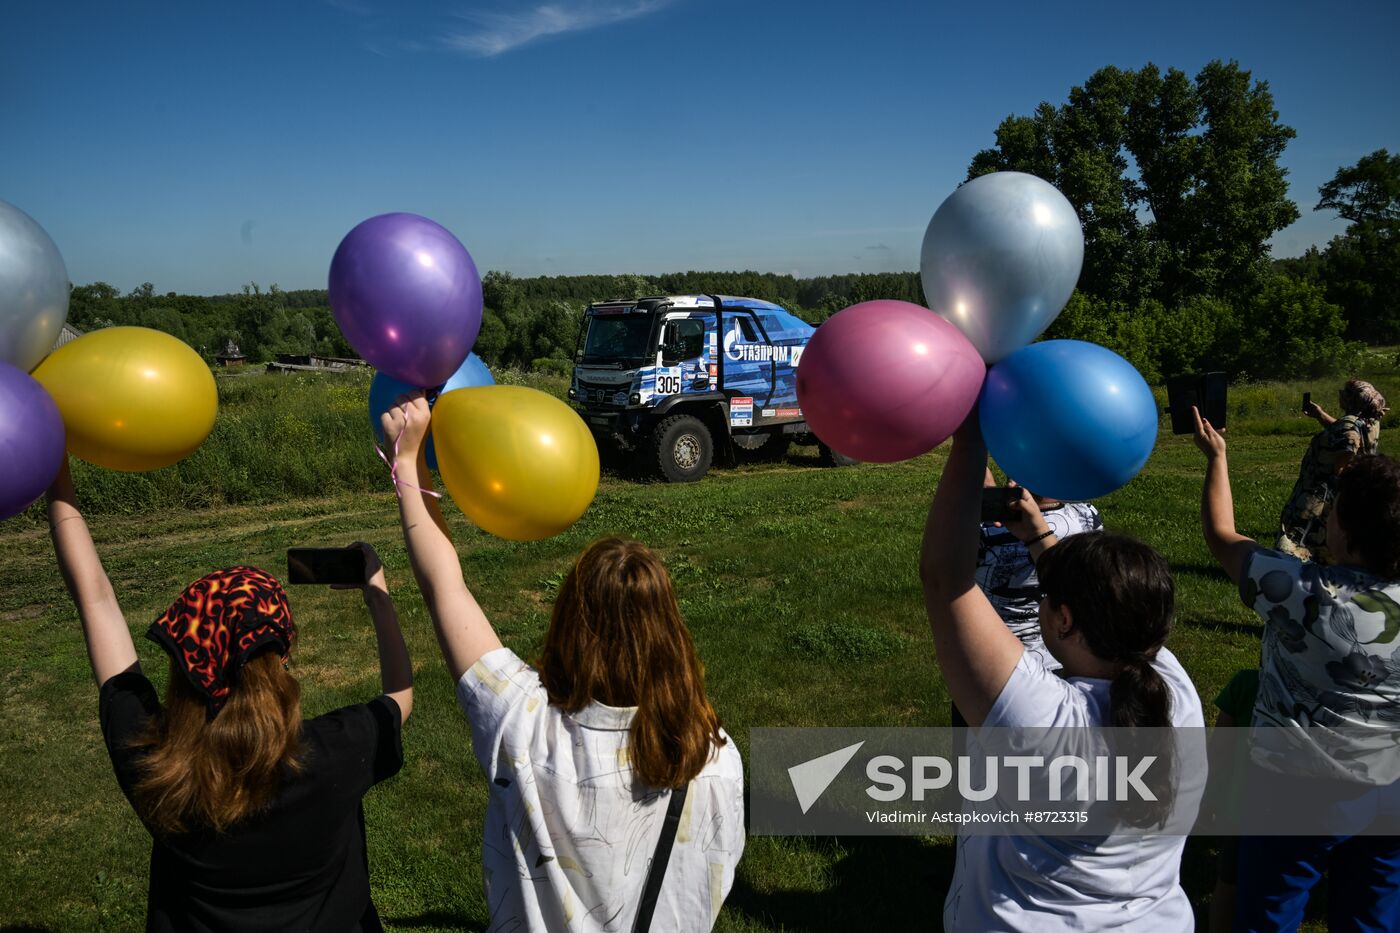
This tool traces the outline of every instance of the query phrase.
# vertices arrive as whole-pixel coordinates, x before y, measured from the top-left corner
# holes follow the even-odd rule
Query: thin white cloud
[[[495,57],[544,38],[593,29],[633,19],[656,12],[672,4],[675,0],[615,0],[608,2],[593,0],[572,0],[568,2],[547,3],[519,12],[496,12],[474,11],[461,14],[461,18],[471,24],[469,29],[454,29],[439,37],[446,48],[479,57]]]

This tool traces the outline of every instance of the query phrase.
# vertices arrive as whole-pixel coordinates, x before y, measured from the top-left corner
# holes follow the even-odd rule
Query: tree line
[[[1267,84],[1231,62],[1214,61],[1192,77],[1177,69],[1104,67],[1071,91],[1063,103],[1042,102],[1031,115],[1010,115],[995,129],[995,145],[972,156],[966,178],[1004,169],[1030,172],[1055,184],[1073,204],[1084,226],[1085,258],[1078,289],[1047,335],[1097,341],[1126,356],[1152,381],[1183,372],[1222,368],[1236,375],[1292,378],[1347,370],[1362,343],[1400,343],[1400,157],[1380,149],[1344,166],[1320,189],[1315,211],[1332,211],[1349,223],[1343,234],[1297,258],[1273,260],[1269,239],[1300,216],[1278,159],[1296,131],[1282,123]],[[853,303],[880,298],[924,303],[917,272],[796,277],[756,271],[523,277],[493,270],[483,277],[484,318],[475,351],[492,366],[565,368],[574,353],[583,308],[591,301],[669,294],[727,294],[769,299],[815,324]],[[352,356],[330,313],[326,290],[287,291],[250,284],[237,294],[207,297],[157,293],[149,283],[124,295],[103,282],[73,288],[69,318],[81,329],[132,323],[172,333],[213,361],[232,341],[252,361],[270,360],[280,353]]]
[[[1043,101],[1031,115],[1010,115],[996,129],[995,145],[973,156],[967,178],[998,170],[1027,171],[1054,183],[1074,205],[1085,228],[1085,262],[1077,291],[1048,335],[1099,341],[1127,357],[1151,380],[1178,373],[1220,368],[1238,376],[1295,378],[1345,370],[1354,365],[1360,343],[1400,342],[1400,158],[1380,149],[1339,170],[1321,189],[1315,211],[1335,211],[1350,224],[1343,234],[1298,259],[1272,260],[1268,241],[1300,216],[1278,159],[1296,132],[1281,121],[1268,86],[1234,62],[1213,61],[1191,78],[1179,69],[1102,67],[1058,105]]]
[[[489,271],[483,278],[483,320],[475,351],[491,366],[528,368],[573,358],[584,308],[592,301],[670,294],[718,294],[754,297],[778,303],[815,324],[850,304],[882,297],[921,302],[922,296],[918,273],[849,274],[800,279],[787,275],[753,272],[690,272],[659,275],[604,275],[517,277],[507,272]],[[287,290],[250,284],[237,294],[206,296],[158,293],[150,282],[124,294],[106,282],[75,286],[70,293],[69,321],[83,331],[114,325],[148,326],[183,339],[211,363],[232,344],[253,363],[271,361],[279,354],[355,357],[333,319],[326,290]]]

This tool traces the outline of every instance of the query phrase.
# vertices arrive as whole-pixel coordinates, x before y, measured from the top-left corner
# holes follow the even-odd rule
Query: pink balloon
[[[844,455],[865,461],[892,462],[923,455],[951,435],[974,407],[987,370],[975,346],[952,324],[922,306],[895,300],[875,300],[848,307],[820,325],[802,355],[797,378],[798,399],[809,427],[820,440]]]

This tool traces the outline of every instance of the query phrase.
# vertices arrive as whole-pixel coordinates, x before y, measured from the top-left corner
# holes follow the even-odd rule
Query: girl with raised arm
[[[954,703],[972,727],[1058,728],[1204,726],[1200,700],[1183,667],[1164,646],[1172,624],[1174,586],[1164,557],[1130,538],[1099,532],[1081,533],[1060,543],[1028,493],[1016,503],[1021,516],[1004,524],[1027,545],[1040,581],[1039,623],[1046,650],[1063,666],[1056,675],[1008,629],[976,582],[980,497],[987,455],[975,409],[958,431],[928,516],[921,558],[921,577],[939,665]],[[1178,931],[1192,927],[1192,909],[1178,878],[1185,837],[1120,834],[1100,838],[968,835],[958,839],[954,876],[944,907],[944,927],[954,931],[1087,930]]]
[[[119,785],[153,838],[146,929],[154,931],[371,931],[383,929],[371,900],[361,799],[375,784],[397,773],[402,763],[400,731],[412,708],[412,671],[382,570],[372,548],[362,543],[368,569],[363,594],[378,635],[383,696],[303,721],[299,684],[288,668],[296,631],[282,586],[264,571],[242,566],[216,571],[192,583],[146,632],[171,655],[168,686],[163,703],[140,668],[130,631],[78,507],[67,465],[49,490],[48,518],[59,566],[78,611],[100,697],[100,724]]]
[[[1323,535],[1330,563],[1325,565],[1278,550],[1265,549],[1236,528],[1225,437],[1195,411],[1195,442],[1206,458],[1201,507],[1203,533],[1210,552],[1264,625],[1257,693],[1249,720],[1251,765],[1241,778],[1251,790],[1267,786],[1268,792],[1242,795],[1242,813],[1249,824],[1276,826],[1277,810],[1262,801],[1293,800],[1331,834],[1246,836],[1239,841],[1235,930],[1296,930],[1302,921],[1312,888],[1326,876],[1329,931],[1395,930],[1400,923],[1400,840],[1389,834],[1400,821],[1400,662],[1400,463],[1381,455],[1358,453],[1336,477]]]
[[[467,586],[434,497],[421,449],[430,419],[427,402],[416,394],[382,416],[385,437],[397,438],[394,465],[407,548],[473,736],[473,747],[491,788],[482,856],[491,930],[710,930],[731,886],[744,843],[741,759],[704,692],[702,669],[667,572],[656,554],[638,542],[612,538],[595,542],[580,556],[560,587],[539,662],[532,667],[502,645]]]

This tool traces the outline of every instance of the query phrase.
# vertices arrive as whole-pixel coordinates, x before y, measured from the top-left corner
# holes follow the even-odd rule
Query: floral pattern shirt
[[[1241,581],[1241,599],[1265,620],[1259,690],[1253,714],[1252,756],[1261,765],[1283,773],[1338,778],[1371,785],[1387,785],[1400,779],[1400,614],[1400,581],[1384,580],[1353,566],[1326,566],[1262,548],[1248,558]]]

